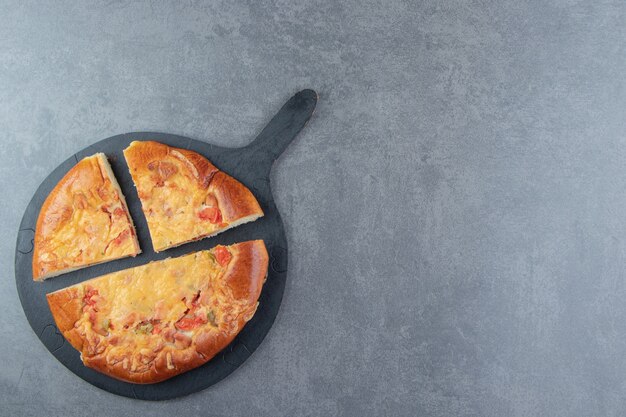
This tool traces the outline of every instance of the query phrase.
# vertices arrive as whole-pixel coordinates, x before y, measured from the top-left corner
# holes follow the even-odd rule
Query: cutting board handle
[[[273,163],[284,151],[304,127],[312,116],[314,112],[318,98],[318,94],[313,89],[306,89],[297,93],[289,99],[261,132],[246,148],[247,153],[254,155],[255,163],[265,165],[268,171],[268,173]]]

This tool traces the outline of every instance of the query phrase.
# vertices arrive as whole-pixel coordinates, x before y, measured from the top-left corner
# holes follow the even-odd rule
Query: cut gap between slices
[[[111,181],[112,185],[117,192],[120,199],[123,205],[125,212],[130,223],[131,228],[133,232],[135,246],[136,248],[136,252],[135,256],[142,253],[142,251],[138,241],[136,230],[133,219],[131,215],[126,201],[125,196],[120,187],[116,177],[113,172],[110,164],[107,157],[104,153],[97,153],[99,160],[102,164],[106,171]],[[115,259],[121,259],[120,257]]]

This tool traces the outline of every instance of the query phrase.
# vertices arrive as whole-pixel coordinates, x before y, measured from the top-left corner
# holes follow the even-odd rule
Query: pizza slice
[[[132,220],[127,209],[125,199],[105,155],[99,153],[81,160],[66,174],[50,193],[43,204],[36,224],[32,265],[33,279],[39,281],[88,266],[129,256],[135,256],[141,252]]]
[[[57,326],[72,346],[78,350],[85,365],[112,377],[129,382],[144,384],[160,382],[206,363],[230,343],[255,313],[262,287],[268,271],[268,253],[262,240],[256,240],[206,250],[175,258],[170,258],[102,276],[46,295]]]
[[[204,157],[192,151],[174,148],[154,141],[141,142],[135,141],[123,151],[139,196],[149,229],[154,250],[158,252],[192,241],[208,237],[263,216],[263,212],[253,194],[242,184],[230,176],[220,171]]]

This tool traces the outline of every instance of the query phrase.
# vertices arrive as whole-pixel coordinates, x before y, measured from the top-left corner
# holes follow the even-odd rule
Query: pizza
[[[129,256],[135,256],[141,252],[137,239],[133,223],[126,206],[125,199],[105,155],[99,153],[81,160],[64,176],[47,197],[41,208],[36,225],[32,263],[33,280],[39,281],[88,266]]]
[[[211,236],[238,225],[255,220],[263,215],[262,209],[254,196],[243,184],[219,170],[208,160],[196,152],[175,148],[154,141],[133,141],[124,152],[147,222],[154,250],[158,252],[191,241]]]
[[[56,325],[73,347],[80,351],[82,360],[86,366],[123,381],[144,384],[162,381],[206,363],[231,342],[255,313],[259,297],[268,269],[268,253],[262,240],[255,240],[201,251],[175,258],[170,258],[102,276],[49,294],[47,298]]]

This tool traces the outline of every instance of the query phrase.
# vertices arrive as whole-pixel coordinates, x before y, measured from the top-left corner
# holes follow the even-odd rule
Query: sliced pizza
[[[134,141],[124,152],[147,221],[154,250],[158,252],[191,241],[211,236],[238,225],[252,221],[264,215],[255,197],[243,184],[219,170],[204,157],[192,151],[175,148],[153,141],[142,142]]]
[[[141,253],[132,220],[127,209],[126,202],[105,155],[99,153],[81,160],[66,174],[50,193],[42,206],[36,225],[32,265],[33,279],[38,281],[88,266],[129,256],[134,256]]]
[[[262,287],[268,271],[268,253],[262,240],[256,240],[206,250],[175,258],[170,258],[106,275],[48,294],[48,303],[57,326],[72,346],[78,350],[85,365],[112,377],[128,382],[144,384],[159,382],[197,367],[207,362],[231,342],[255,313]]]

